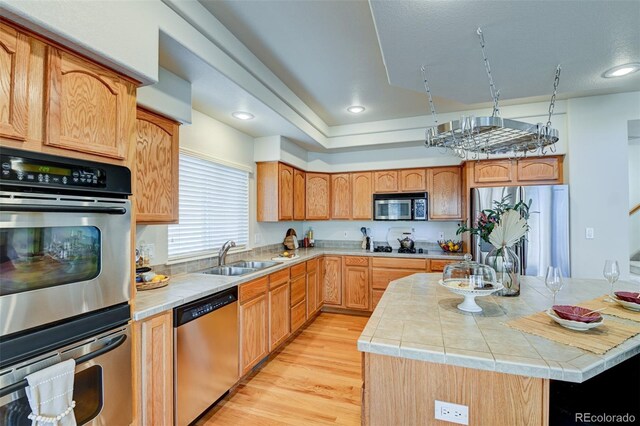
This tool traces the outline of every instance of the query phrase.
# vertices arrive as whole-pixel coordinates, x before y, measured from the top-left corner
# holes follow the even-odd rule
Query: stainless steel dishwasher
[[[220,398],[236,383],[239,377],[238,353],[239,347],[238,341],[237,288],[232,288],[178,307],[174,309],[174,373],[175,377],[174,400],[174,413],[176,425],[181,426],[191,423]]]

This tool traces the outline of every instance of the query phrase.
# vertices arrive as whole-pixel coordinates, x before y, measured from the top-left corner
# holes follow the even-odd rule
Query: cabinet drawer
[[[318,260],[319,259],[314,259],[306,262],[306,267],[307,273],[309,273],[317,270]]]
[[[458,260],[449,260],[431,259],[430,262],[430,271],[433,272],[442,272],[444,271],[444,267],[449,264],[452,263],[458,262]]]
[[[301,301],[305,299],[306,289],[306,275],[298,278],[291,281],[291,306],[298,304]]]
[[[290,268],[291,272],[291,278],[297,277],[306,273],[306,266],[305,262],[303,262],[293,266]]]
[[[268,286],[268,277],[263,277],[245,284],[241,284],[239,287],[239,302],[243,303],[260,295],[266,294]]]
[[[296,331],[305,322],[306,318],[306,304],[304,300],[299,303],[291,308],[291,329],[292,333]]]
[[[373,290],[372,293],[372,310],[376,310],[375,309],[378,304],[384,293],[384,290]]]
[[[385,290],[388,286],[390,282],[407,276],[412,275],[418,272],[424,272],[424,270],[418,271],[414,270],[400,269],[378,269],[374,268],[372,271],[372,288],[376,290]]]
[[[350,266],[368,266],[369,264],[369,259],[370,258],[366,257],[346,256],[345,255],[344,260],[345,265]]]
[[[412,269],[419,270],[423,272],[426,270],[426,259],[394,258],[374,257],[372,260],[372,266],[375,267],[387,268],[406,269]]]
[[[287,282],[289,279],[289,268],[270,274],[269,277],[270,288],[274,288],[277,287],[282,284]]]

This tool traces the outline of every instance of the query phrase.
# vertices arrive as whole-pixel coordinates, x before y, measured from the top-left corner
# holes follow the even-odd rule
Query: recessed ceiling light
[[[347,111],[354,114],[362,113],[366,109],[362,106],[354,105],[347,108]]]
[[[640,63],[630,63],[614,67],[604,72],[602,75],[605,78],[611,78],[620,77],[636,72],[640,70]]]
[[[243,120],[249,120],[254,118],[254,115],[250,113],[241,111],[237,111],[232,113],[232,116],[238,119]]]

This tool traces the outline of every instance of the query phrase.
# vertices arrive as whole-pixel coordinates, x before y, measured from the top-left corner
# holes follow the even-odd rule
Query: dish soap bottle
[[[314,247],[315,245],[313,231],[312,227],[310,227],[308,232],[309,244],[310,247]]]

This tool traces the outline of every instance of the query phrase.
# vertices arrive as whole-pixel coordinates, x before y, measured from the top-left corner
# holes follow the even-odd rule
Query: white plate
[[[640,312],[640,304],[635,303],[622,300],[618,298],[614,294],[613,296],[612,294],[611,299],[625,308],[632,311]]]
[[[559,317],[552,309],[548,309],[546,312],[547,315],[552,318],[555,322],[564,327],[572,330],[579,331],[585,331],[590,329],[595,328],[603,324],[604,318],[597,322],[586,323],[577,321],[567,320]]]

